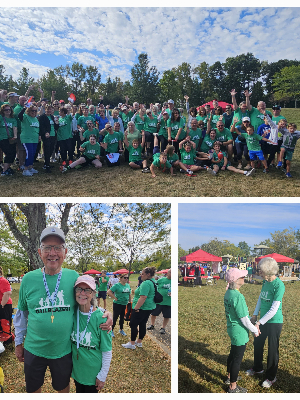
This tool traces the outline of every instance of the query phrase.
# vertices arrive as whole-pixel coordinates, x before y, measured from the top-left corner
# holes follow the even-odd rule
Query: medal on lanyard
[[[43,280],[45,289],[48,297],[52,305],[51,310],[51,323],[53,323],[54,317],[53,312],[53,308],[55,305],[57,294],[61,278],[62,274],[62,269],[59,273],[57,279],[55,290],[51,297],[49,289],[46,279],[45,268],[43,270]]]
[[[80,336],[79,338],[79,306],[77,309],[77,335],[76,339],[77,349],[77,361],[79,356],[79,355],[78,351],[80,342],[82,341],[85,335],[90,318],[93,311],[93,306],[91,305],[88,316],[87,321],[87,322],[86,326],[84,330]]]

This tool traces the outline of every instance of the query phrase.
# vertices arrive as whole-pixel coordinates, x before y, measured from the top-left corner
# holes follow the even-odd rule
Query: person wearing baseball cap
[[[76,388],[76,393],[96,393],[104,387],[105,382],[109,369],[112,356],[112,337],[110,333],[106,331],[102,331],[99,327],[103,320],[103,312],[97,307],[96,294],[96,283],[92,276],[84,275],[78,278],[75,283],[74,288],[77,307],[74,317],[73,327],[71,335],[72,349],[72,359],[73,363],[72,376],[74,380]]]
[[[170,118],[171,116],[171,115],[175,105],[174,106],[174,102],[171,98],[167,103],[168,107],[165,111],[167,111],[169,115]]]
[[[240,287],[244,284],[244,277],[248,274],[248,270],[241,270],[237,268],[231,268],[225,273],[225,278],[228,283],[226,292],[224,298],[225,311],[227,323],[227,332],[231,340],[231,349],[227,361],[227,367],[228,377],[225,383],[229,384],[228,393],[246,393],[247,390],[237,385],[237,381],[241,379],[238,375],[242,359],[246,348],[246,344],[249,340],[248,331],[250,330],[256,337],[260,333],[259,329],[250,322],[248,310],[244,296],[239,291]]]
[[[15,353],[18,360],[24,363],[26,389],[27,393],[41,393],[41,389],[44,382],[45,371],[49,365],[52,378],[52,385],[55,390],[61,393],[68,393],[70,388],[70,379],[72,368],[71,335],[76,304],[74,293],[74,285],[79,276],[77,272],[66,268],[61,268],[67,253],[65,241],[65,235],[62,229],[54,226],[49,226],[42,231],[40,237],[40,246],[38,253],[44,264],[44,268],[31,271],[24,276],[20,287],[18,307],[14,321],[15,331]],[[111,314],[105,314],[110,319],[100,328],[109,329],[112,324]]]

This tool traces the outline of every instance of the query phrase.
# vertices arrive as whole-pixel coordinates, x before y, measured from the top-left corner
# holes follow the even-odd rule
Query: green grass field
[[[254,176],[247,178],[241,175],[227,171],[222,171],[216,176],[212,176],[203,171],[198,173],[192,178],[178,172],[176,176],[171,177],[169,173],[158,171],[156,179],[151,178],[151,174],[143,174],[140,169],[134,171],[123,161],[120,167],[109,168],[105,165],[100,171],[93,167],[70,171],[64,174],[59,171],[59,166],[55,163],[51,174],[47,174],[42,170],[43,162],[36,163],[35,168],[40,172],[32,177],[24,177],[21,172],[17,172],[11,177],[0,177],[0,192],[2,196],[11,197],[20,196],[33,197],[91,197],[95,196],[102,197],[265,197],[294,197],[300,195],[300,144],[298,144],[295,151],[291,167],[292,179],[288,179],[283,172],[273,168],[267,176],[263,173],[262,169],[258,169]],[[282,114],[287,118],[288,122],[295,122],[300,130],[300,109],[283,109]]]
[[[226,363],[230,348],[230,340],[226,330],[226,321],[223,302],[226,285],[225,280],[219,280],[217,285],[197,287],[179,287],[178,302],[179,306],[178,317],[178,347],[179,367],[178,376],[180,393],[226,393],[227,386],[223,382],[227,374]],[[239,384],[247,389],[249,393],[300,393],[300,352],[299,329],[299,299],[300,281],[292,283],[285,283],[286,290],[283,299],[283,310],[284,322],[280,340],[280,351],[279,367],[277,375],[277,382],[269,389],[263,389],[261,385],[264,375],[259,377],[247,377],[244,372],[253,366],[253,339],[251,334],[241,366],[240,371],[242,378]],[[244,284],[240,290],[245,297],[250,315],[253,313],[262,285]],[[267,348],[266,343],[264,353],[264,367],[266,366]]]
[[[120,344],[125,343],[130,339],[118,334],[118,322],[115,330],[116,336],[113,340],[113,355],[110,369],[105,386],[101,393],[166,393],[171,391],[171,361],[169,356],[155,343],[146,335],[143,341],[143,348],[139,348],[135,350],[128,350],[123,348]],[[0,365],[3,369],[5,377],[4,386],[5,393],[25,393],[25,382],[23,368],[23,364],[18,361],[14,354],[14,346],[10,344],[0,356]],[[45,382],[42,391],[46,393],[55,393],[51,385],[51,379],[49,371],[47,370]],[[12,284],[13,291],[12,298],[14,307],[17,307],[20,284]],[[130,280],[130,285],[132,289],[136,288],[138,275],[134,275]],[[112,312],[112,299],[107,297],[107,309]],[[125,333],[130,336],[130,330],[127,321],[124,326]],[[71,378],[71,393],[75,393],[75,386]],[[101,299],[101,307],[103,303]]]

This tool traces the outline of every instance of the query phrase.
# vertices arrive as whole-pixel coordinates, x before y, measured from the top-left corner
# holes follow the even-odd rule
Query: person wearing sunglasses
[[[111,336],[115,337],[113,330],[119,317],[119,327],[120,325],[119,333],[123,336],[127,336],[123,329],[124,323],[125,311],[127,304],[131,302],[131,289],[129,283],[129,277],[128,273],[124,273],[119,275],[119,282],[115,284],[108,290],[107,295],[113,299],[113,322]]]
[[[14,161],[16,154],[17,127],[17,122],[13,115],[13,111],[12,107],[6,104],[2,104],[0,111],[0,148],[5,155],[3,168],[1,176],[9,176],[13,174],[13,171],[10,167]]]
[[[97,307],[96,294],[96,284],[93,278],[88,275],[82,275],[76,281],[74,287],[77,310],[75,310],[73,327],[71,335],[72,349],[72,360],[73,366],[71,375],[74,380],[76,388],[76,393],[96,393],[104,387],[105,381],[108,374],[112,357],[112,340],[110,332],[99,330],[99,326],[103,321],[103,312]]]
[[[37,117],[37,107],[35,102],[28,107],[24,107],[22,111],[18,115],[18,117],[21,122],[21,133],[20,138],[24,148],[25,148],[26,154],[25,167],[23,173],[24,176],[31,176],[39,171],[33,168],[34,157],[35,155],[38,143],[41,139],[39,132],[39,121]]]

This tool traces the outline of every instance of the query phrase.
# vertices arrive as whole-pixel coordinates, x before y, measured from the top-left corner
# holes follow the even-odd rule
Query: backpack
[[[162,297],[161,293],[158,292],[156,283],[150,279],[151,282],[153,283],[155,291],[154,300],[155,303],[161,303],[163,300],[163,295]]]

